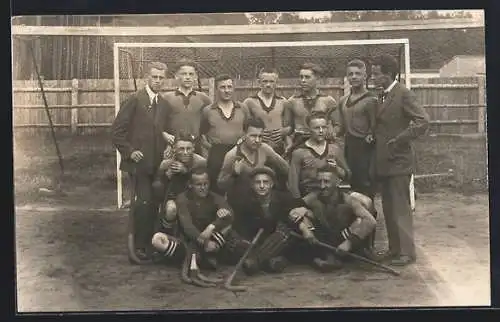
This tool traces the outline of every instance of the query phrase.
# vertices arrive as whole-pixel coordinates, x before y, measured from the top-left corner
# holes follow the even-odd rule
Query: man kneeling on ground
[[[169,258],[175,258],[176,264],[178,258],[188,250],[195,253],[200,265],[205,268],[216,270],[218,257],[222,249],[227,256],[239,257],[246,249],[244,244],[236,253],[230,248],[234,243],[226,246],[226,241],[233,219],[232,211],[223,197],[214,193],[209,190],[210,183],[206,167],[192,168],[186,191],[179,194],[175,200],[179,225],[179,238],[172,236],[168,230],[158,231],[153,238],[153,245],[157,251],[165,255]],[[178,246],[182,239],[182,246]]]
[[[162,228],[171,235],[177,236],[178,231],[177,208],[175,201],[178,195],[186,191],[189,180],[193,169],[206,166],[206,159],[194,152],[195,148],[194,137],[188,134],[181,133],[175,139],[173,146],[173,153],[166,155],[160,165],[153,184],[155,193],[162,202],[159,213],[159,222]]]
[[[210,185],[208,172],[206,167],[200,167],[192,171],[187,191],[179,195],[176,199],[177,211],[181,238],[186,242],[187,247],[194,251],[200,258],[200,265],[206,268],[216,270],[218,259],[232,257],[239,257],[245,250],[244,246],[237,250],[232,249],[235,243],[228,244],[226,241],[231,230],[231,225],[233,221],[233,212],[224,198],[210,190]]]
[[[342,267],[342,262],[337,258],[346,252],[365,252],[370,246],[369,237],[376,227],[376,221],[369,209],[373,209],[370,198],[356,192],[343,192],[337,187],[335,169],[328,165],[317,170],[317,177],[319,192],[311,192],[303,198],[310,210],[304,217],[299,213],[291,213],[290,217],[298,226],[300,231],[307,242],[304,254],[310,254],[313,267],[323,272],[331,271]],[[318,240],[337,247],[339,251],[336,255],[316,244]]]

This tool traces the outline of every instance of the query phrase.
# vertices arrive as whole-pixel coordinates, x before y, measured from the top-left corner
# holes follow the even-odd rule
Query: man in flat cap
[[[235,214],[232,233],[238,235],[241,240],[252,240],[260,228],[264,228],[264,234],[245,262],[243,268],[246,273],[250,275],[256,273],[262,269],[275,273],[283,271],[287,264],[283,254],[285,250],[293,240],[290,234],[291,228],[289,219],[290,213],[304,214],[307,210],[304,201],[299,198],[294,198],[289,192],[274,189],[276,174],[271,168],[264,166],[254,168],[249,174],[250,184],[250,193],[244,196],[240,196],[241,200],[237,208],[233,209]]]

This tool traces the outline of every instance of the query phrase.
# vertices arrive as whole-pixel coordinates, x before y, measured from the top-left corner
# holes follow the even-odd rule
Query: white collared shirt
[[[153,92],[147,83],[145,87],[147,92],[150,99],[150,104],[154,104],[152,103],[154,102],[158,103],[158,94]]]
[[[394,87],[397,83],[397,80],[394,80],[390,86],[389,84],[389,87],[384,90],[384,93],[389,93]]]

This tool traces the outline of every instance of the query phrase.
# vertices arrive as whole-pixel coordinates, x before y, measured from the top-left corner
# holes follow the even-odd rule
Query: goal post
[[[300,65],[305,62],[315,62],[326,71],[319,87],[325,90],[337,100],[344,92],[343,81],[345,74],[345,67],[348,61],[357,58],[367,60],[384,52],[400,58],[400,73],[407,87],[411,89],[410,56],[410,44],[406,37],[396,39],[375,39],[343,40],[257,42],[155,42],[151,43],[135,42],[114,42],[113,53],[114,94],[115,116],[117,115],[121,104],[134,90],[133,83],[140,89],[145,82],[141,79],[136,83],[136,77],[142,77],[148,62],[159,61],[166,63],[168,68],[167,82],[162,92],[176,89],[171,66],[181,58],[190,58],[196,62],[198,67],[198,75],[204,84],[210,84],[210,79],[221,73],[230,74],[235,80],[235,98],[240,101],[258,90],[255,79],[260,68],[267,66],[276,68],[280,75],[277,88],[280,94],[288,98],[298,87],[298,74]],[[117,206],[122,209],[124,203],[124,194],[123,175],[119,168],[121,157],[116,150]],[[413,184],[410,188],[412,205],[414,209]],[[341,83],[330,84],[335,78]],[[202,88],[207,91],[207,85]]]

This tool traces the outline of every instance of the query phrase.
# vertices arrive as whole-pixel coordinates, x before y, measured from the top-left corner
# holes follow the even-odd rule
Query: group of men
[[[281,273],[290,262],[299,261],[308,263],[324,273],[341,267],[346,252],[354,252],[395,265],[408,265],[416,260],[409,186],[413,167],[412,140],[425,133],[429,120],[427,113],[416,101],[414,94],[396,80],[399,66],[393,57],[383,54],[372,62],[371,77],[380,94],[375,94],[366,89],[367,73],[365,62],[355,59],[347,64],[346,75],[351,90],[337,102],[334,98],[319,91],[317,85],[323,70],[315,64],[305,62],[300,69],[300,93],[287,99],[275,93],[279,75],[275,69],[261,69],[259,76],[260,91],[241,102],[234,99],[234,82],[228,74],[215,77],[215,97],[213,102],[206,94],[193,88],[198,78],[196,64],[184,58],[176,66],[175,77],[179,85],[176,90],[162,95],[160,91],[167,74],[167,65],[157,62],[149,64],[145,88],[130,96],[122,105],[112,127],[114,145],[121,154],[121,170],[129,173],[132,180],[133,196],[130,209],[134,236],[132,260],[139,263],[155,257],[175,264],[188,253],[195,253],[202,266],[216,269],[220,262],[235,263],[241,258],[260,229],[264,232],[259,242],[244,261],[243,269],[248,275],[263,270]],[[389,251],[376,254],[373,247],[377,213],[373,201],[376,191],[381,191],[383,211],[388,235]],[[318,246],[318,240],[337,247],[338,252],[331,253]]]

